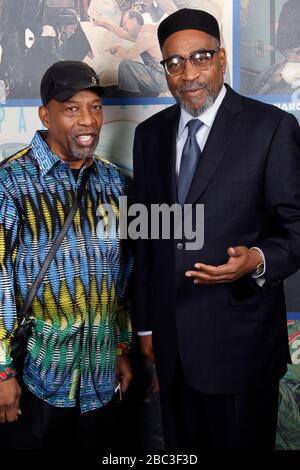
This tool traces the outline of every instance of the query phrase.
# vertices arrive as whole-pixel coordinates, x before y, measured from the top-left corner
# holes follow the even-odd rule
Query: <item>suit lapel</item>
[[[212,178],[228,147],[239,124],[237,113],[241,111],[242,107],[239,95],[234,92],[231,88],[227,86],[227,92],[223,101],[218,111],[203,152],[194,176],[189,192],[187,196],[186,203],[193,204],[200,196],[204,191]]]
[[[180,108],[176,105],[169,108],[169,114],[164,117],[164,122],[161,127],[161,133],[160,142],[158,148],[160,149],[159,156],[162,162],[158,162],[160,168],[162,168],[162,181],[168,194],[168,203],[171,204],[177,202],[176,175],[176,141],[178,122],[180,115]]]

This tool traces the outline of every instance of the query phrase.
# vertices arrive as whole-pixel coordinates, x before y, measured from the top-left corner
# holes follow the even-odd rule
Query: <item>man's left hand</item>
[[[198,270],[190,270],[184,274],[188,277],[194,278],[194,284],[208,284],[227,283],[232,282],[254,271],[256,266],[260,263],[260,255],[258,250],[252,250],[244,246],[239,246],[235,247],[230,247],[227,251],[229,258],[226,264],[214,266],[201,263],[197,263],[193,266]]]
[[[130,383],[132,379],[132,372],[129,359],[128,357],[124,355],[119,355],[121,356],[117,356],[116,371],[116,375],[119,382],[120,380],[122,393],[126,392]]]

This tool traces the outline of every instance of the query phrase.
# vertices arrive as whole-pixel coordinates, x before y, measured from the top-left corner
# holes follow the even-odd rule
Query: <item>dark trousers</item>
[[[184,376],[179,364],[173,380],[168,386],[160,388],[163,427],[166,449],[214,450],[248,450],[252,449],[271,450],[275,447],[279,389],[279,383],[277,382],[254,393],[237,395],[205,395],[191,388]]]
[[[60,408],[52,406],[30,393],[23,385],[20,406],[23,415],[14,423],[10,423],[0,424],[0,449],[4,450],[37,450],[58,449],[67,453],[70,450],[94,450],[98,451],[111,448],[116,442],[116,431],[114,407],[112,403],[96,410],[81,414],[79,407],[67,408]]]

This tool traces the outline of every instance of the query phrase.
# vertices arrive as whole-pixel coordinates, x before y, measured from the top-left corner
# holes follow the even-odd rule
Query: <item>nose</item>
[[[78,124],[83,126],[90,127],[96,123],[94,122],[96,122],[94,113],[88,108],[83,108],[80,113],[78,121]]]
[[[189,81],[193,81],[194,80],[198,77],[200,73],[198,69],[194,66],[191,60],[186,60],[185,65],[184,72],[183,70],[182,76],[183,80]]]

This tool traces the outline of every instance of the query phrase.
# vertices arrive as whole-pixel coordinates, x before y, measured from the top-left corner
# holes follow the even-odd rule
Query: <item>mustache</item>
[[[87,135],[86,134],[95,136],[99,134],[100,130],[97,128],[93,128],[77,127],[79,128],[74,128],[72,131],[72,136],[85,135]]]
[[[203,89],[208,91],[211,92],[211,88],[210,87],[207,83],[203,82],[200,82],[195,81],[187,83],[186,84],[179,87],[177,89],[178,92],[192,91],[195,90]]]

